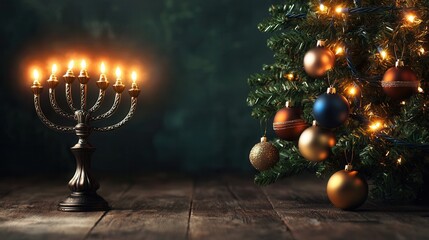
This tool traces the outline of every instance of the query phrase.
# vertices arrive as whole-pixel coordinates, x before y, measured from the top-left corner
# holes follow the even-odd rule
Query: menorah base
[[[78,212],[101,211],[105,211],[110,209],[108,203],[100,196],[95,192],[89,192],[91,193],[83,192],[73,192],[68,198],[58,204],[58,210],[68,212]]]

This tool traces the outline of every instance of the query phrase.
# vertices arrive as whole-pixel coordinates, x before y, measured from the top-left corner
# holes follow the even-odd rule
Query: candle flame
[[[52,66],[52,74],[55,74],[57,71],[57,66],[58,65],[54,64]]]
[[[137,79],[137,73],[134,71],[133,71],[131,76],[133,83],[135,83]]]
[[[106,68],[104,62],[102,62],[101,65],[100,69],[102,74],[105,74]]]
[[[121,77],[121,71],[119,67],[117,67],[115,73],[116,73],[116,77],[119,78]]]
[[[74,65],[74,60],[71,60],[68,65],[68,69],[70,70],[73,69]]]
[[[82,60],[81,63],[81,69],[86,69],[87,65],[85,60]]]
[[[33,72],[33,77],[35,82],[38,82],[40,77],[40,74],[38,70],[36,69],[34,69]]]

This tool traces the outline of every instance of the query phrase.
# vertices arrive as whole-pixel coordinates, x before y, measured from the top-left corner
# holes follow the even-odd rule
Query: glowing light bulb
[[[399,157],[397,160],[397,164],[400,165],[402,164],[402,159],[403,161],[402,157]]]
[[[68,69],[71,70],[73,69],[74,65],[74,60],[71,60],[68,65]]]
[[[33,76],[34,80],[33,84],[37,85],[41,83],[39,81],[40,75],[40,74],[38,70],[36,69],[34,69],[33,72]]]
[[[117,67],[115,72],[117,79],[120,79],[121,77],[121,71],[119,67]]]
[[[286,75],[287,79],[289,80],[293,80],[294,78],[294,74],[292,73],[290,73]]]
[[[52,66],[52,74],[54,75],[57,71],[57,66],[58,65],[54,64]]]
[[[424,55],[426,51],[425,50],[422,46],[419,50],[420,54],[423,55]]]
[[[422,87],[418,87],[418,92],[420,93],[424,93],[424,89]]]
[[[352,86],[351,88],[350,86],[348,93],[350,94],[348,95],[355,96],[357,93],[358,92],[356,87]]]
[[[82,70],[86,70],[87,66],[87,65],[85,60],[82,60],[81,63],[81,68]]]
[[[100,68],[101,73],[104,74],[105,74],[106,70],[106,68],[104,62],[102,62]]]
[[[406,105],[406,103],[407,102],[403,101],[399,104],[404,105]]]
[[[337,47],[336,50],[336,55],[340,55],[344,53],[344,51],[343,47],[339,46],[341,47]]]
[[[323,4],[320,4],[319,7],[320,11],[323,12],[327,11],[327,7]]]
[[[335,12],[339,14],[341,14],[343,11],[343,7],[342,6],[338,6],[335,8]]]
[[[406,20],[410,23],[414,23],[416,20],[416,16],[413,14],[407,14],[406,16]]]
[[[388,58],[388,54],[386,50],[382,50],[381,52],[380,50],[380,55],[383,60],[386,60]]]
[[[381,129],[383,125],[384,124],[380,121],[377,121],[375,122],[369,126],[370,130],[374,132],[375,132]]]

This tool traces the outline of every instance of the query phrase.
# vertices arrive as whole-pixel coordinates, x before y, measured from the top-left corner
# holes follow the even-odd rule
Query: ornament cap
[[[261,143],[269,141],[268,140],[266,136],[262,136],[264,137],[261,137],[260,141]]]
[[[329,87],[327,90],[327,94],[336,94],[336,88],[332,87]]]
[[[313,119],[312,126],[317,126],[317,122],[318,121],[314,120]]]
[[[324,47],[326,45],[326,41],[324,40],[318,40],[317,43],[317,47]]]
[[[405,65],[404,61],[402,59],[398,59],[395,64],[396,67],[404,67]]]
[[[351,164],[347,164],[346,166],[345,164],[345,171],[352,171],[353,170],[353,166]]]
[[[293,106],[293,102],[291,101],[286,101],[285,107],[288,108],[294,107]]]

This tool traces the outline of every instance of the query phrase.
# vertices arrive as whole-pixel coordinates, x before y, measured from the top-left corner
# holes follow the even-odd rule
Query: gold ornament
[[[260,171],[264,171],[267,170],[275,165],[279,160],[279,154],[278,150],[272,143],[268,142],[267,143],[267,139],[265,136],[261,138],[261,142],[255,145],[251,150],[249,156],[250,161],[254,168]]]
[[[334,134],[330,131],[326,129],[322,128],[316,125],[318,124],[314,120],[313,126],[306,129],[301,135],[299,139],[298,145],[301,155],[305,158],[310,161],[322,161],[328,158],[332,147],[336,145],[336,139]]]
[[[314,78],[319,78],[325,76],[326,72],[330,70],[334,67],[335,63],[335,54],[329,49],[325,47],[325,42],[320,40],[317,43],[317,47],[312,49],[305,54],[304,61],[304,69],[308,75]]]
[[[332,175],[329,180],[327,186],[327,194],[329,199],[334,206],[341,209],[346,210],[351,210],[355,209],[359,207],[366,201],[368,194],[368,185],[364,178],[363,179],[357,171],[352,170],[352,165],[348,164],[345,168],[345,170],[341,170]]]

